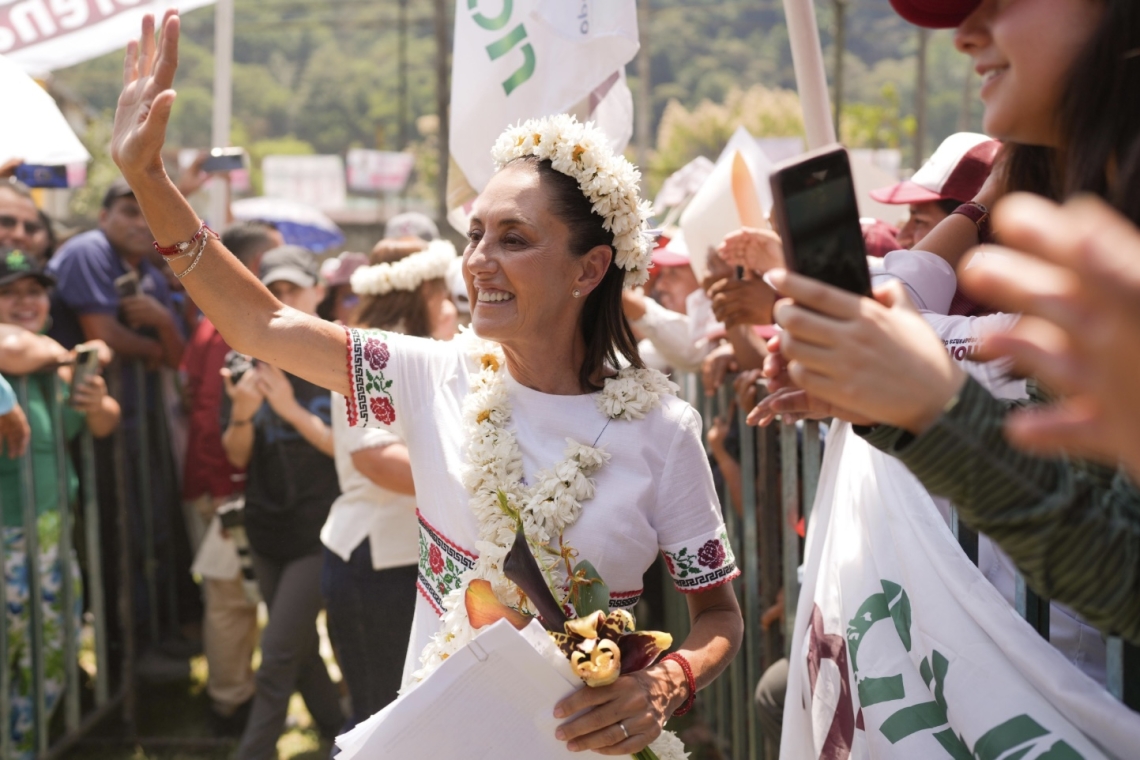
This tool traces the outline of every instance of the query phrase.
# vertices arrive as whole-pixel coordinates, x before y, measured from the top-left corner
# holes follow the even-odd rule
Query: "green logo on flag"
[[[536,68],[536,55],[532,44],[528,42],[519,49],[524,59],[522,65],[501,84],[509,97],[512,92],[531,78]],[[472,19],[480,27],[489,31],[497,31],[506,27],[510,20],[513,8],[513,0],[503,0],[503,7],[498,16],[488,17],[477,10],[479,0],[467,0],[468,9],[472,12]],[[490,60],[497,60],[513,50],[518,44],[526,39],[527,35],[524,25],[520,23],[502,38],[486,47]]]

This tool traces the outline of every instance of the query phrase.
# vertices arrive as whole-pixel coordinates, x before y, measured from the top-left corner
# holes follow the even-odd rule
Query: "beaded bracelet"
[[[176,278],[180,280],[184,278],[196,268],[200,262],[209,241],[210,233],[217,237],[219,236],[203,224],[203,229],[207,230],[207,234],[203,234],[198,240],[196,248],[192,253],[194,257],[190,265],[181,272],[175,272]],[[181,258],[191,253],[188,253],[166,259],[168,263],[174,259]]]
[[[679,717],[689,712],[692,708],[695,701],[696,693],[696,684],[690,664],[684,656],[676,652],[668,654],[662,658],[661,662],[672,660],[678,663],[682,669],[685,675],[689,692],[687,698],[679,708],[673,713],[673,717]]]
[[[196,232],[189,240],[177,243],[172,246],[166,247],[160,246],[156,240],[153,244],[154,249],[163,256],[169,258],[180,258],[187,255],[190,248],[196,244],[203,235],[212,234],[216,237],[219,236],[203,222]]]

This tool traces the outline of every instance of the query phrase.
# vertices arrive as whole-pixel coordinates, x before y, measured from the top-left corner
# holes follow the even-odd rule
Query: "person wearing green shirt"
[[[78,632],[83,605],[78,563],[72,557],[73,610],[64,610],[61,591],[65,581],[59,548],[61,523],[59,510],[61,496],[74,505],[78,494],[78,477],[67,453],[65,494],[60,493],[57,436],[63,435],[68,443],[86,427],[98,438],[110,434],[119,422],[119,405],[107,394],[105,381],[96,373],[71,391],[71,354],[45,335],[50,307],[48,289],[55,283],[18,250],[0,247],[0,370],[26,388],[25,412],[32,436],[24,456],[31,458],[32,479],[30,493],[21,475],[23,458],[0,457],[0,517],[2,521],[9,663],[11,668],[10,721],[16,758],[33,758],[35,750],[35,718],[31,668],[29,559],[25,545],[24,501],[31,498],[37,522],[38,554],[36,561],[43,593],[42,623],[45,672],[44,697],[49,716],[58,703],[65,687],[64,640],[64,616],[73,614]],[[54,427],[55,404],[61,404],[62,431]],[[105,346],[94,346],[104,359],[110,356]]]

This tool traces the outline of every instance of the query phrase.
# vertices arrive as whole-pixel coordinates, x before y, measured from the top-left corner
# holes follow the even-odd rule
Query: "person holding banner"
[[[1084,462],[1030,456],[1012,448],[1002,434],[1009,408],[963,374],[897,286],[877,293],[875,302],[858,298],[790,273],[774,270],[769,277],[782,294],[794,300],[777,305],[775,317],[786,331],[779,341],[792,381],[843,418],[862,424],[881,423],[865,432],[870,442],[902,460],[927,488],[952,499],[964,521],[993,538],[1007,552],[1036,591],[1074,609],[1099,629],[1140,644],[1140,596],[1134,592],[1140,576],[1140,545],[1120,538],[1136,535],[1140,493],[1125,471]],[[1105,197],[1134,224],[1140,223],[1140,167],[1120,159],[1140,151],[1140,124],[1121,110],[1140,96],[1140,78],[1135,51],[1140,45],[1140,6],[1126,0],[1027,0],[1014,4],[969,1],[891,0],[903,16],[919,24],[944,26],[957,24],[956,45],[975,60],[986,81],[982,88],[987,132],[1019,146],[1008,172],[1015,188],[1020,167],[1051,162],[1062,178],[1061,193],[1091,192]],[[999,207],[995,223],[1000,237],[1002,215]],[[1045,61],[1041,49],[1053,51]]]
[[[540,552],[549,590],[574,612],[563,564],[588,558],[610,589],[610,608],[632,607],[640,594],[642,576],[662,551],[678,588],[686,592],[692,626],[688,637],[662,661],[597,688],[582,688],[549,709],[563,722],[554,735],[571,750],[621,756],[652,746],[664,757],[680,757],[679,741],[662,727],[725,669],[740,645],[743,624],[730,581],[738,575],[700,438],[700,419],[661,374],[644,369],[620,305],[622,288],[646,281],[650,251],[645,235],[648,207],[637,195],[638,172],[594,129],[563,115],[530,122],[504,132],[491,153],[500,167],[475,204],[463,264],[475,335],[445,343],[394,334],[345,329],[284,307],[220,245],[169,181],[161,157],[177,66],[179,18],[168,11],[156,47],[154,18],[144,20],[141,41],[128,47],[111,153],[135,192],[160,247],[193,298],[233,347],[347,397],[350,423],[391,428],[408,446],[420,516],[421,552],[413,647],[423,649],[409,686],[475,637],[463,600],[469,581],[486,580],[498,600],[532,612],[534,600],[505,577],[502,565],[520,529],[532,543],[560,547],[552,564],[549,552]]]

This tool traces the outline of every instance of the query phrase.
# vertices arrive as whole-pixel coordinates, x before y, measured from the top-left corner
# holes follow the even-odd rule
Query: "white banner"
[[[798,603],[780,752],[784,760],[865,758],[978,760],[1131,758],[1140,746],[1140,720],[1030,628],[962,552],[928,494],[902,463],[870,446],[843,424],[832,427],[807,542],[804,583]]]
[[[600,93],[590,112],[620,116],[606,119],[618,127],[599,124],[623,150],[632,130],[632,101],[622,75],[611,81],[639,49],[635,0],[457,0],[452,75],[450,153],[472,188],[481,190],[494,172],[490,151],[499,134],[508,126],[524,119],[572,111],[592,94]]]
[[[268,155],[262,159],[263,186],[264,196],[285,199],[308,205],[321,210],[343,208],[347,196],[344,160],[338,155]]]
[[[411,153],[382,151],[354,148],[347,151],[346,161],[348,186],[350,190],[360,192],[400,192],[406,187],[415,163],[415,156]]]
[[[30,73],[42,74],[72,65],[124,47],[132,39],[137,39],[143,14],[152,13],[159,18],[168,8],[177,7],[183,12],[214,3],[212,0],[0,0],[0,52]]]

